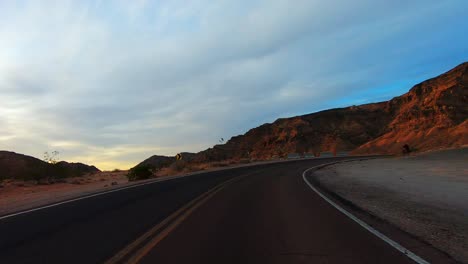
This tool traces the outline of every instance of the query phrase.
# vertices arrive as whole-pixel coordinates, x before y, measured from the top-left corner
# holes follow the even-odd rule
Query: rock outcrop
[[[243,135],[233,137],[224,144],[218,145],[190,156],[190,161],[201,163],[228,160],[263,160],[284,157],[291,153],[308,153],[316,155],[325,152],[329,153],[348,152],[355,154],[400,154],[405,143],[409,145],[412,151],[425,151],[429,150],[459,147],[468,144],[468,61],[445,73],[416,85],[406,94],[394,98],[388,101],[328,110],[310,114],[288,118],[281,118],[272,123],[268,123],[252,129]],[[158,156],[154,156],[139,164],[147,164],[157,167],[162,167],[174,162],[174,158]]]
[[[266,124],[250,130],[245,134],[231,138],[226,144],[218,145],[197,154],[196,160],[200,162],[247,158],[252,159],[267,159],[283,156],[289,153],[309,153],[351,151],[356,154],[367,154],[372,153],[393,154],[400,153],[403,145],[408,144],[413,150],[422,151],[436,149],[457,147],[468,144],[468,63],[463,63],[450,71],[432,79],[423,82],[415,86],[407,93],[389,101],[337,109],[333,109],[306,115],[279,119],[270,124]]]
[[[468,144],[468,63],[464,63],[450,71],[432,79],[423,82],[415,86],[407,93],[393,99],[386,103],[386,111],[392,113],[392,120],[386,126],[383,134],[357,148],[353,153],[399,153],[402,144],[409,144],[412,150],[419,151],[424,151],[445,148],[459,147]]]

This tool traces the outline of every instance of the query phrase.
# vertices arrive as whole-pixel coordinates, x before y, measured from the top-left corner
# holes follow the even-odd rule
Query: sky
[[[326,109],[386,100],[404,93],[417,83],[440,74],[468,60],[468,20],[466,16],[468,1],[398,0],[391,1],[369,0],[339,1],[299,0],[163,1],[126,0],[78,1],[0,1],[0,148],[41,158],[45,151],[60,151],[59,159],[96,165],[100,169],[126,169],[154,154],[171,155],[184,151],[196,152],[212,146],[221,138],[228,139],[267,122],[271,123],[278,118],[310,113]]]

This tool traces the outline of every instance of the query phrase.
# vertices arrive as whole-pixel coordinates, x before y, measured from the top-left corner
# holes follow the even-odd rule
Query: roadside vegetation
[[[154,172],[154,170],[151,166],[147,165],[139,165],[129,170],[128,174],[127,175],[128,180],[131,181],[141,180],[148,179],[153,176]]]

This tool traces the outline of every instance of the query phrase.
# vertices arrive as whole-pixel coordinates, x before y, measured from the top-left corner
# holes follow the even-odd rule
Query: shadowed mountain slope
[[[36,180],[46,178],[60,178],[80,176],[89,173],[99,172],[100,170],[95,167],[80,163],[70,163],[63,161],[59,162],[56,164],[51,164],[30,156],[7,151],[0,151],[0,179],[31,180]]]

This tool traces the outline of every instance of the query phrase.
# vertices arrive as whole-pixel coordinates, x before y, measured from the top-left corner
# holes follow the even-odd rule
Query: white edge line
[[[103,191],[71,199],[42,206],[35,208],[17,212],[9,214],[2,216],[0,216],[0,220],[32,212],[60,205],[73,202],[90,198],[106,194],[133,188],[156,183],[161,182],[173,180],[177,179],[196,175],[202,173],[197,173],[195,174],[182,175],[178,176],[166,177],[152,180],[147,182],[136,184],[107,191]]]
[[[0,220],[1,220],[28,213],[69,203],[90,198],[111,193],[128,189],[156,183],[161,182],[192,176],[199,175],[199,174],[215,172],[226,170],[255,166],[260,165],[264,165],[276,163],[285,163],[300,160],[305,160],[309,159],[311,160],[319,158],[304,158],[302,159],[295,159],[275,161],[270,161],[262,163],[253,164],[249,164],[228,168],[218,170],[206,171],[201,171],[192,173],[185,175],[164,177],[141,183],[115,189],[106,191],[98,191],[94,193],[75,198],[70,199],[41,206],[34,208],[21,211],[0,216]],[[330,157],[322,157],[325,158],[332,158]]]
[[[302,174],[303,179],[310,188],[326,201],[342,213],[379,238],[408,257],[414,261],[419,264],[431,264],[393,240],[381,233],[341,207],[323,194],[317,189],[307,180],[306,175],[308,171],[315,169],[319,167],[324,167],[330,165],[336,164],[341,162],[334,162],[330,163],[324,164],[312,167],[304,171]],[[345,160],[348,161],[357,161],[355,160]]]
[[[86,199],[106,194],[147,185],[160,182],[168,181],[172,180],[186,177],[193,176],[205,173],[217,172],[225,170],[255,166],[260,165],[264,165],[276,163],[284,163],[299,160],[305,160],[310,158],[303,159],[297,159],[274,161],[270,161],[262,163],[252,164],[247,164],[234,167],[217,170],[207,171],[201,171],[195,172],[185,175],[171,176],[155,179],[145,182],[115,189],[106,191],[98,191],[94,193],[70,199],[41,206],[34,208],[21,211],[0,216],[0,220],[1,220],[28,213],[40,210],[57,206],[64,204]],[[309,159],[314,159],[313,157]]]

